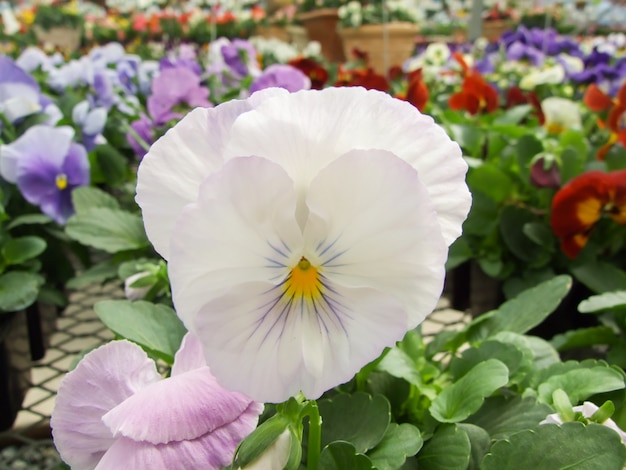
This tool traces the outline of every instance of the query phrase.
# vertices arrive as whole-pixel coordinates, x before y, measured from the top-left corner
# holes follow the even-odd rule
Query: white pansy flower
[[[264,402],[281,402],[301,392],[310,399],[352,378],[355,373],[423,321],[434,308],[442,291],[448,247],[459,235],[471,201],[465,181],[466,166],[459,148],[435,122],[411,105],[378,91],[348,87],[290,93],[280,89],[261,90],[246,100],[226,102],[212,109],[196,108],[153,145],[139,167],[136,199],[142,210],[147,234],[158,252],[168,261],[174,305],[185,326],[199,337],[212,370],[222,385]]]

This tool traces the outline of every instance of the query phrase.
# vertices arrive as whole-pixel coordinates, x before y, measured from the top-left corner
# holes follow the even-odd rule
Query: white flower
[[[544,126],[547,131],[551,133],[558,134],[566,130],[580,130],[582,127],[582,120],[579,104],[569,99],[558,97],[549,97],[541,101],[541,106],[545,119]]]
[[[522,78],[519,85],[522,90],[532,90],[536,87],[543,84],[561,84],[565,78],[565,71],[562,65],[558,64],[541,70],[532,71],[523,77]]]
[[[246,100],[226,102],[212,109],[195,109],[155,144],[140,164],[136,199],[142,209],[146,230],[157,251],[168,261],[174,305],[185,325],[201,339],[207,360],[221,384],[264,402],[281,402],[301,391],[309,398],[316,398],[330,388],[350,380],[357,371],[415,327],[434,309],[441,292],[448,247],[459,235],[470,204],[470,195],[464,180],[467,167],[459,148],[432,119],[407,103],[377,91],[349,87],[291,93],[278,89],[261,90]]]
[[[450,57],[451,53],[450,49],[446,43],[440,42],[435,42],[428,45],[424,53],[425,59],[428,63],[436,65],[444,65]]]
[[[285,429],[267,449],[255,460],[241,469],[239,470],[261,470],[284,469],[289,459],[292,442],[292,436],[289,429]]]
[[[589,418],[600,408],[592,402],[585,401],[582,405],[572,407],[574,412],[581,412],[585,418]],[[617,425],[611,418],[601,424],[613,430],[619,434],[624,444],[626,445],[626,433],[620,428]],[[560,425],[564,423],[558,413],[555,413],[547,416],[545,420],[539,424],[555,424]]]

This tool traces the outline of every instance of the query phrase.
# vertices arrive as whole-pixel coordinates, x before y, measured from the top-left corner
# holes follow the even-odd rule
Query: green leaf
[[[455,141],[457,141],[462,148],[466,150],[469,155],[479,158],[481,155],[481,150],[485,141],[485,133],[477,128],[474,124],[450,124],[449,127]]]
[[[95,283],[101,283],[108,279],[112,279],[117,277],[117,267],[115,261],[108,259],[93,266],[92,266],[67,282],[66,287],[70,289],[79,289]]]
[[[525,333],[542,322],[548,315],[554,311],[571,288],[572,280],[568,275],[560,275],[533,288],[527,290],[503,304],[487,320],[479,322],[480,331],[473,327],[477,321],[475,320],[468,325],[470,336],[478,334],[484,338],[501,331],[510,331],[520,333]]]
[[[626,291],[616,291],[612,292],[607,292],[603,294],[592,296],[580,303],[577,310],[582,313],[594,313],[609,309],[626,307]]]
[[[150,245],[144,231],[143,221],[139,215],[123,211],[106,208],[93,208],[83,213],[77,213],[69,219],[66,228],[66,232],[72,239],[89,246],[111,253],[116,253],[120,251],[144,248]]]
[[[28,272],[16,271],[11,271],[0,275],[0,311],[7,312],[18,311],[26,308],[34,303],[37,299],[40,288],[45,280],[37,274]]]
[[[572,370],[560,375],[550,377],[537,388],[538,398],[545,403],[552,403],[552,393],[558,389],[563,389],[569,397],[572,403],[578,403],[586,399],[595,394],[621,389],[625,387],[624,377],[622,373],[613,368],[600,366],[591,368],[581,368]]]
[[[129,166],[124,156],[114,147],[109,144],[102,145],[99,145],[94,149],[95,163],[106,183],[111,186],[117,186],[125,181]]]
[[[468,418],[466,422],[476,425],[488,432],[492,439],[505,439],[510,435],[523,430],[535,427],[549,415],[553,411],[548,405],[537,402],[534,398],[530,397],[523,398],[518,395],[514,396],[495,396],[486,399],[483,405],[478,412]]]
[[[84,213],[93,208],[100,208],[119,209],[119,203],[113,196],[97,188],[88,186],[84,186],[76,188],[72,192],[72,201],[76,213]]]
[[[493,165],[486,163],[479,167],[471,169],[468,173],[467,178],[468,185],[473,193],[477,191],[481,192],[497,203],[501,203],[509,197],[512,191],[513,187],[512,181],[508,175]]]
[[[461,430],[455,425],[442,425],[436,431],[431,438],[425,444],[423,448],[417,455],[420,470],[442,470],[465,469],[469,464],[471,453],[471,447],[470,440],[466,432]]]
[[[503,114],[499,116],[493,121],[493,125],[497,126],[504,125],[512,125],[517,124],[527,116],[534,108],[530,105],[518,105],[506,110]]]
[[[561,154],[561,163],[560,172],[562,184],[566,183],[575,177],[585,172],[585,164],[587,159],[586,155],[570,147],[566,147]]]
[[[567,331],[567,332],[557,335],[550,340],[550,344],[559,351],[564,351],[577,348],[599,345],[611,345],[616,344],[619,340],[619,336],[614,332],[612,328],[605,326],[597,326]]]
[[[515,344],[491,340],[482,343],[477,347],[472,347],[465,350],[460,357],[453,358],[450,364],[450,371],[454,377],[458,378],[463,376],[475,366],[491,358],[497,358],[505,364],[511,377],[518,370],[524,358],[524,354]]]
[[[382,440],[368,455],[375,467],[379,470],[394,470],[402,466],[407,458],[416,454],[423,447],[423,441],[419,429],[411,424],[407,423],[399,424],[391,422]]]
[[[540,153],[544,150],[543,145],[537,137],[531,134],[525,134],[519,138],[516,147],[518,158],[519,166],[524,167],[528,166],[534,156]]]
[[[23,225],[41,225],[46,224],[52,222],[51,218],[43,214],[25,214],[13,218],[9,224],[7,225],[7,229],[10,230],[16,227]]]
[[[34,236],[26,236],[24,237],[8,239],[2,247],[1,253],[7,265],[14,265],[19,264],[36,257],[45,251],[47,244],[44,239]]]
[[[472,258],[473,256],[473,252],[466,239],[462,237],[460,237],[450,246],[449,251],[448,258],[446,262],[446,269],[447,271],[451,270]]]
[[[489,396],[508,383],[509,378],[508,369],[500,360],[490,359],[474,367],[462,377],[442,391],[432,403],[430,410],[431,415],[440,422],[452,423],[461,421],[477,411],[481,406],[485,398]]]
[[[348,442],[337,441],[339,442],[334,442],[323,448],[320,457],[318,468],[326,470],[374,470],[375,468],[368,457],[356,451],[354,446]]]
[[[416,367],[415,361],[405,352],[397,348],[392,348],[385,355],[377,366],[378,369],[386,372],[395,377],[401,378],[414,385],[421,386],[422,382],[420,371]]]
[[[143,301],[132,302],[125,300],[106,300],[95,303],[94,309],[104,324],[116,334],[138,344],[151,353],[162,359],[169,364],[173,363],[174,355],[179,348],[186,331],[182,323],[178,318],[174,310],[164,305],[159,305]]]
[[[335,441],[347,441],[353,444],[357,452],[363,453],[375,447],[382,439],[390,422],[390,403],[383,395],[372,396],[362,392],[352,394],[339,394],[329,399],[319,400],[318,405],[323,421],[321,441],[323,446]]]
[[[594,292],[599,293],[604,293],[614,291],[626,290],[626,273],[615,265],[610,263],[596,260],[580,266],[575,266],[570,269],[575,278],[581,282]]]
[[[487,453],[491,445],[491,439],[488,433],[483,429],[475,425],[466,423],[458,423],[458,428],[466,433],[470,439],[471,451],[471,455],[468,470],[479,470],[483,458]]]
[[[535,429],[522,431],[495,443],[483,461],[482,470],[552,470],[556,469],[597,470],[622,470],[626,461],[626,447],[622,444],[619,436],[615,431],[598,424],[585,425],[577,422],[569,422],[560,426],[551,424],[539,426]]]

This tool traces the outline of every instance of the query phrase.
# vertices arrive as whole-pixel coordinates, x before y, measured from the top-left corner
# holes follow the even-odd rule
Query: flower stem
[[[312,400],[308,402],[307,409],[307,414],[309,418],[309,428],[307,462],[307,470],[317,470],[319,461],[321,446],[321,427],[322,421],[316,401]]]

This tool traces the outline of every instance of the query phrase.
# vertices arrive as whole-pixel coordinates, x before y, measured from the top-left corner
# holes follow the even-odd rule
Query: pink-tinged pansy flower
[[[207,361],[220,383],[262,402],[281,402],[301,391],[309,398],[318,398],[323,392],[352,378],[355,373],[423,321],[436,305],[442,290],[448,247],[459,235],[471,201],[465,178],[467,168],[459,148],[429,116],[422,115],[414,106],[383,93],[356,86],[294,92],[273,88],[258,91],[246,100],[232,100],[211,109],[196,109],[154,144],[139,166],[137,196],[149,238],[168,264],[175,306],[186,327],[201,339]]]
[[[626,170],[607,173],[593,171],[585,173],[571,180],[557,192],[553,199],[550,222],[554,234],[560,239],[563,252],[570,258],[575,258],[588,242],[593,228],[600,218],[605,215],[609,216],[618,224],[626,225]]]
[[[138,345],[125,340],[111,342],[87,354],[73,371],[69,372],[60,384],[51,421],[54,442],[63,460],[73,468],[82,470],[99,469],[167,470],[176,468],[217,470],[230,464],[239,442],[255,429],[263,406],[239,393],[231,392],[220,386],[206,365],[199,342],[188,333],[176,355],[170,378],[163,379],[157,371],[155,364]]]

